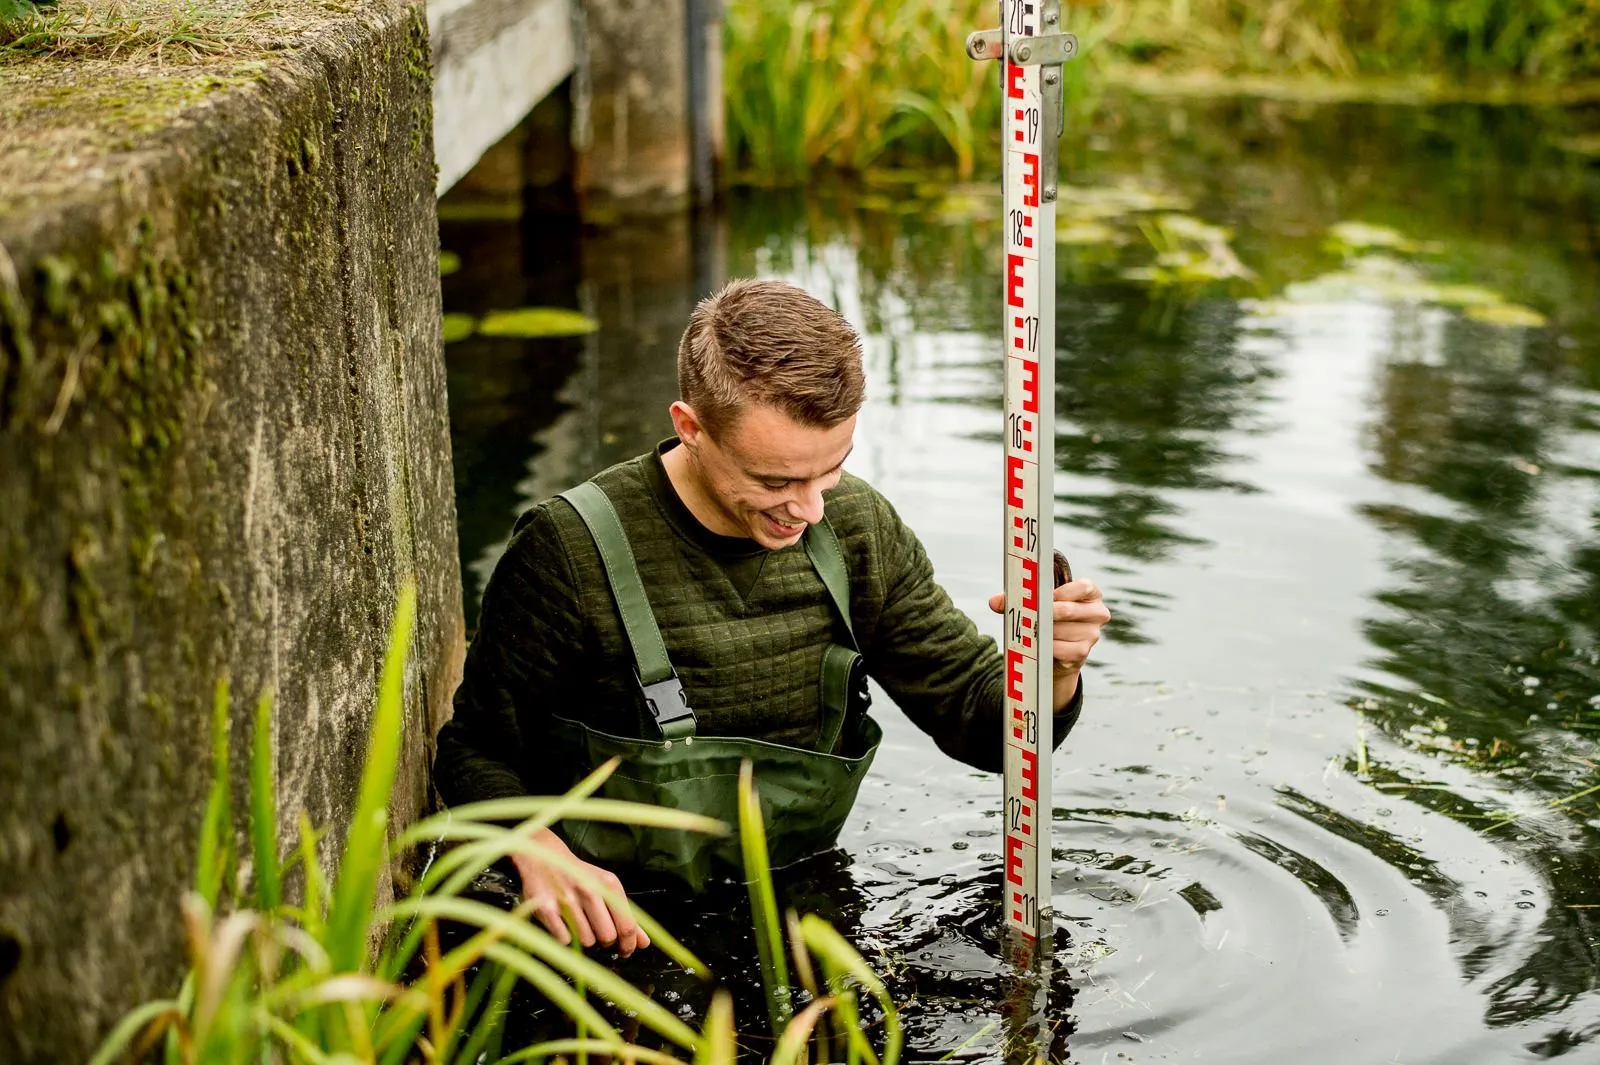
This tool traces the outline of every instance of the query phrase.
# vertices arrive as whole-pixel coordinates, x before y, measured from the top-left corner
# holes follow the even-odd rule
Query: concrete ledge
[[[0,490],[0,1057],[7,1064],[80,1061],[126,1007],[171,990],[182,963],[177,901],[190,880],[207,768],[209,704],[218,677],[232,678],[235,738],[243,737],[257,692],[276,691],[277,778],[284,839],[299,809],[335,830],[326,847],[335,854],[350,807],[390,614],[402,580],[419,580],[419,625],[407,682],[407,737],[394,818],[407,820],[424,799],[427,742],[447,712],[461,646],[460,594],[439,317],[428,31],[420,2],[277,0],[274,15],[201,62],[127,49],[111,59],[0,56]]]
[[[439,169],[437,187],[440,194],[454,185],[491,147],[513,130],[541,99],[574,70],[577,56],[573,32],[573,5],[577,0],[432,0],[427,15],[434,48],[435,153]]]

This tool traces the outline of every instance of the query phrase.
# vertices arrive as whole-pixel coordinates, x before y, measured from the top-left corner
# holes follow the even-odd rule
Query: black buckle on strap
[[[686,718],[693,720],[693,712],[688,704],[684,690],[676,673],[663,680],[649,685],[641,683],[641,689],[649,711],[658,725],[663,727]]]

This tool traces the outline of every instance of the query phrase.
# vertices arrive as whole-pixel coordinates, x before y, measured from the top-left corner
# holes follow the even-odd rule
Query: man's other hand
[[[626,958],[636,949],[650,946],[650,939],[633,917],[620,881],[613,873],[577,858],[555,832],[545,827],[534,835],[535,850],[530,853],[514,853],[510,856],[521,878],[523,899],[533,903],[533,913],[557,941],[565,945],[571,940],[565,913],[570,913],[582,946],[613,946]],[[611,903],[591,884],[569,875],[557,863],[546,861],[539,852],[541,848],[584,867],[620,899]]]
[[[1054,706],[1058,712],[1070,701],[1077,688],[1078,675],[1092,648],[1099,640],[1102,628],[1111,618],[1097,585],[1087,580],[1071,580],[1054,589],[1053,604],[1053,652]],[[1005,611],[1004,594],[996,594],[989,599],[989,607],[997,614]]]

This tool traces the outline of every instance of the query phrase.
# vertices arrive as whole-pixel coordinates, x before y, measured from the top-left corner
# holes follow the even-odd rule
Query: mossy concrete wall
[[[333,830],[325,849],[333,854],[351,806],[390,616],[402,581],[419,582],[419,622],[407,679],[407,739],[393,816],[408,819],[424,801],[428,742],[447,712],[461,648],[460,592],[439,312],[428,32],[421,4],[394,0],[330,4],[288,0],[217,54],[0,55],[0,859],[0,1062],[79,1062],[128,1006],[173,991],[183,963],[177,903],[189,883],[208,776],[209,707],[218,677],[231,678],[237,783],[251,706],[262,689],[274,690],[281,837],[288,839],[299,809]]]

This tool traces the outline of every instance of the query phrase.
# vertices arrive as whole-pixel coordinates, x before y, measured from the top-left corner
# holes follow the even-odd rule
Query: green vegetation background
[[[1104,87],[1160,81],[1222,91],[1226,82],[1273,80],[1280,91],[1377,95],[1417,99],[1593,96],[1600,85],[1600,0],[1103,0],[1063,4],[1066,24],[1081,40],[1080,59],[1067,67],[1071,119],[1090,116]],[[994,133],[998,86],[992,64],[969,61],[962,46],[968,32],[998,23],[993,0],[731,0],[727,10],[725,77],[730,158],[741,180],[775,184],[797,182],[819,168],[859,171],[882,165],[952,165],[961,176],[971,175]]]

